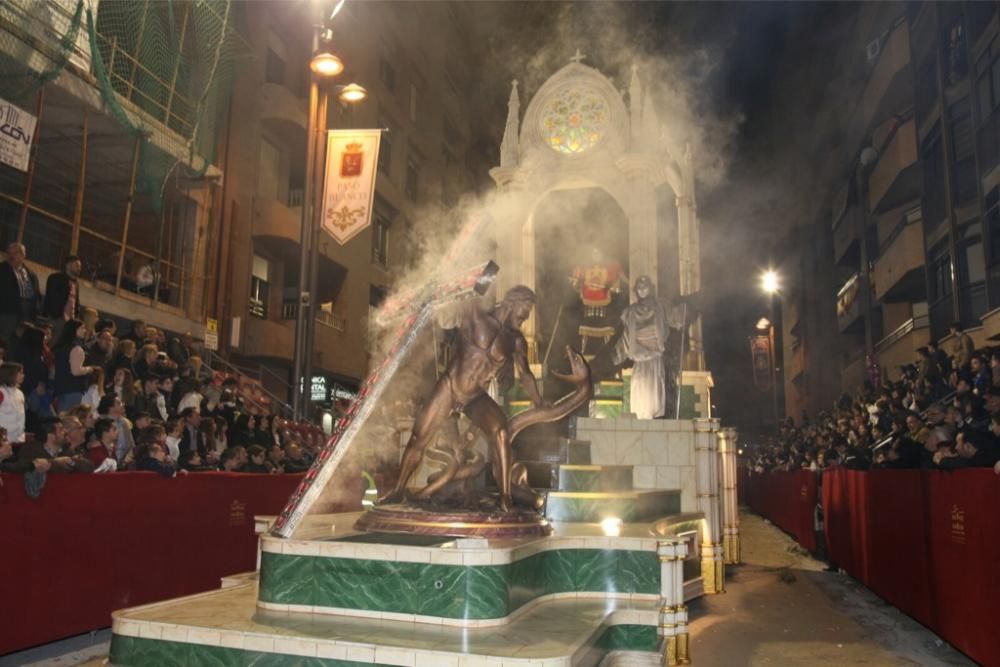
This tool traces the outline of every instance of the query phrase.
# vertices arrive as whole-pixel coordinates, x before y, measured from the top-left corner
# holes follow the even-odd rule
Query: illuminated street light
[[[315,54],[310,62],[310,68],[312,72],[319,76],[326,77],[331,77],[339,75],[344,70],[344,66],[341,60],[335,55],[327,51],[323,51]]]
[[[355,83],[350,83],[341,88],[338,96],[341,101],[345,103],[355,103],[366,99],[367,95],[366,89]]]
[[[779,289],[779,275],[773,270],[767,270],[762,274],[761,281],[762,288],[766,293],[774,295]]]
[[[771,326],[771,322],[766,317],[762,317],[756,324],[756,328],[761,331],[767,331]]]

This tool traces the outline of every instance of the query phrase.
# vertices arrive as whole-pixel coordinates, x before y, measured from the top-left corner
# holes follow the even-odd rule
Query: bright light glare
[[[773,270],[767,270],[762,274],[761,281],[761,285],[764,291],[769,294],[773,294],[779,290],[779,278],[777,273]]]
[[[327,52],[322,52],[315,55],[310,62],[310,67],[313,72],[319,76],[330,77],[338,75],[344,70],[344,66],[341,60],[334,54]]]
[[[367,90],[354,82],[343,87],[339,95],[339,98],[342,102],[349,103],[359,102],[367,98]]]
[[[623,524],[623,522],[620,518],[614,517],[609,517],[602,520],[600,524],[603,533],[607,536],[620,536]]]
[[[347,0],[341,0],[336,4],[329,17],[329,21],[336,17],[343,7],[346,1]]]
[[[765,331],[770,328],[771,324],[770,320],[766,318],[762,318],[757,322],[756,327],[758,330]]]

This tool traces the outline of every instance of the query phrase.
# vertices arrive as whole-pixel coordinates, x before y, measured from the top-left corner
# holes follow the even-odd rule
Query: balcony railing
[[[267,305],[266,301],[250,297],[249,302],[249,313],[253,316],[266,319],[267,315]]]
[[[294,300],[286,300],[282,302],[281,316],[282,320],[293,320],[297,319],[298,307],[298,301],[293,299]]]
[[[837,297],[837,314],[838,318],[843,317],[855,302],[859,294],[860,288],[860,274],[854,273],[845,283],[838,292]]]
[[[875,349],[880,352],[890,347],[916,329],[927,328],[930,323],[929,315],[921,315],[908,320],[876,344]]]
[[[346,328],[346,321],[345,319],[325,310],[320,310],[317,314],[316,321],[341,333],[345,332]]]

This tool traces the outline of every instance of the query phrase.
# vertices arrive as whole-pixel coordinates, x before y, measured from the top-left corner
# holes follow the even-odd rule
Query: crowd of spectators
[[[150,471],[166,476],[211,470],[260,473],[294,473],[307,471],[325,441],[320,429],[269,415],[256,401],[246,400],[238,378],[213,372],[202,362],[199,347],[189,333],[167,339],[164,332],[137,319],[128,332],[119,332],[116,322],[78,304],[80,259],[69,256],[62,271],[49,277],[44,295],[35,274],[24,264],[25,250],[19,243],[7,246],[7,260],[0,264],[0,472],[39,474],[51,472],[103,473],[124,470]]]
[[[935,342],[920,348],[915,362],[900,369],[901,377],[895,381],[872,381],[880,375],[876,371],[857,396],[843,395],[830,412],[822,412],[812,421],[805,416],[798,426],[790,417],[781,425],[776,434],[747,446],[750,465],[756,472],[803,469],[820,470],[836,466],[858,470],[892,468],[954,469],[968,467],[991,467],[1000,475],[1000,348],[976,349],[970,336],[956,322],[951,328],[946,350]]]

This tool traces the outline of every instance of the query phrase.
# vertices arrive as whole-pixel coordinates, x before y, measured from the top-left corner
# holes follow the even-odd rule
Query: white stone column
[[[735,564],[741,562],[741,554],[737,497],[737,431],[733,428],[723,428],[718,433],[722,496],[721,502],[722,518],[722,530],[724,562],[728,564]]]
[[[722,550],[718,450],[717,433],[720,427],[718,419],[705,419],[699,418],[694,420],[698,510],[703,513],[705,527],[702,535],[701,560],[704,590],[707,595],[723,592],[725,587],[725,576]]]
[[[664,665],[681,665],[690,663],[688,633],[688,614],[684,600],[683,577],[683,563],[687,553],[687,544],[682,540],[678,539],[658,540],[657,553],[661,566],[661,593],[658,629],[658,637]]]

